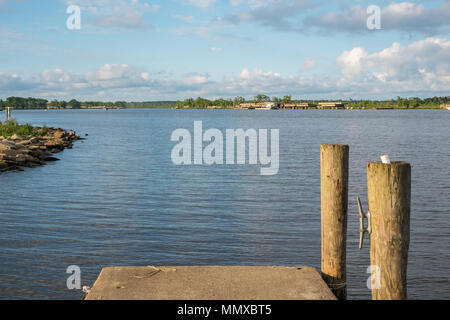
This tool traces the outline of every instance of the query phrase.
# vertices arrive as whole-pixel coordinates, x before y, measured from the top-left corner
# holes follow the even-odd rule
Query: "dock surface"
[[[336,298],[322,279],[317,270],[311,267],[255,267],[251,266],[241,267],[228,266],[192,267],[183,266],[169,267],[150,267],[107,267],[102,270],[97,280],[85,299],[90,300],[336,300]]]

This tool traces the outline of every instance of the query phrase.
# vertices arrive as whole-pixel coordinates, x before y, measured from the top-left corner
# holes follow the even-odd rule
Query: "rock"
[[[15,142],[16,145],[23,146],[28,146],[40,144],[42,140],[38,138],[35,137],[27,140],[26,140]]]
[[[62,149],[64,145],[64,141],[61,139],[51,139],[53,140],[48,140],[48,141],[44,143],[44,147],[45,146],[50,149]]]
[[[44,162],[45,161],[51,162],[60,161],[60,159],[53,157],[49,156],[49,157],[44,158]]]
[[[10,139],[11,140],[15,140],[13,141],[18,140],[24,140],[24,138],[22,136],[15,134],[11,136]]]
[[[39,149],[34,149],[36,150],[31,150],[30,155],[41,160],[46,160],[44,159],[48,157],[52,155],[51,154],[45,151],[43,151]]]
[[[30,142],[30,144],[36,144],[41,142],[42,140],[42,138],[37,137],[33,137],[31,138],[28,140],[26,140]]]
[[[17,146],[14,144],[7,141],[1,141],[0,144],[0,152],[2,151],[9,150],[13,150],[17,149]]]
[[[57,130],[53,133],[53,137],[57,139],[59,139],[64,138],[67,134],[67,132],[62,130]]]
[[[29,167],[29,166],[42,164],[42,162],[40,160],[33,157],[29,155],[23,154],[18,154],[16,157],[16,162],[23,166]]]
[[[6,139],[0,135],[0,172],[11,170],[18,170],[23,171],[22,167],[35,167],[40,165],[44,165],[46,161],[59,161],[59,159],[52,156],[52,153],[56,153],[60,152],[66,148],[72,148],[73,142],[80,139],[73,130],[68,132],[62,129],[46,128],[46,136],[40,136],[42,127],[33,127],[33,132],[37,135],[25,140],[24,138],[16,134]]]
[[[79,137],[77,136],[75,131],[72,131],[68,133],[68,137],[70,141],[75,141],[79,139]]]

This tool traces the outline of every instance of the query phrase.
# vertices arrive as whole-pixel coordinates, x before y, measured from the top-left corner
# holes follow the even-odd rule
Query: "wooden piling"
[[[322,244],[321,251],[321,269],[323,278],[338,299],[345,300],[347,296],[346,273],[346,249],[347,227],[348,191],[349,153],[349,145],[323,144],[321,148],[321,239]]]
[[[378,286],[372,286],[372,299],[377,300],[403,300],[407,298],[407,266],[410,237],[410,210],[411,188],[411,167],[409,163],[403,162],[394,162],[390,164],[385,164],[378,162],[369,162],[367,166],[368,200],[372,230],[370,237],[370,247],[371,265],[376,267],[377,272],[373,276],[378,276]]]

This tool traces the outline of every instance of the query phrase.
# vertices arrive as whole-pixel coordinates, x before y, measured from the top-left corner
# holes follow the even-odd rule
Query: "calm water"
[[[369,249],[358,250],[358,224],[356,198],[359,194],[367,208],[366,181],[366,161],[378,160],[381,153],[390,153],[391,159],[409,161],[412,165],[412,224],[408,287],[410,299],[450,299],[448,267],[450,263],[450,111],[273,111],[121,110],[117,111],[15,111],[14,116],[21,122],[74,129],[80,134],[89,133],[88,139],[76,143],[74,148],[58,155],[62,161],[22,172],[10,172],[0,176],[1,203],[0,212],[0,298],[23,298],[80,299],[82,293],[66,289],[66,267],[77,264],[82,269],[82,285],[92,285],[102,267],[120,265],[310,265],[320,268],[320,176],[319,149],[321,143],[346,143],[350,145],[350,191],[348,249],[348,273],[349,296],[353,299],[370,298],[370,293],[366,286]],[[170,156],[174,144],[170,140],[172,130],[186,128],[193,132],[193,120],[202,120],[204,129],[213,128],[280,128],[280,173],[275,176],[259,176],[259,166],[206,166],[178,167],[172,164]]]

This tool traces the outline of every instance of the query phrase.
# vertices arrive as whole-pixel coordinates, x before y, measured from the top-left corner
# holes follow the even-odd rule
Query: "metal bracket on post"
[[[360,236],[359,249],[362,249],[363,245],[363,242],[365,233],[369,234],[370,236],[371,232],[371,225],[370,212],[365,213],[363,210],[360,199],[358,196],[357,200],[359,212],[360,228],[359,233],[360,231]],[[367,228],[365,228],[364,223],[364,219],[367,219],[368,223],[367,224]]]

